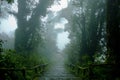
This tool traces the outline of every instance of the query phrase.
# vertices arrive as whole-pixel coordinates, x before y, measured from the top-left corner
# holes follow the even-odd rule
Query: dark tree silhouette
[[[120,63],[120,0],[108,0],[107,3],[107,41],[108,55],[108,60],[110,60],[110,62],[115,63]]]
[[[116,79],[120,79],[119,77],[120,75],[119,76],[120,72],[119,68],[120,66],[120,0],[107,0],[107,47],[108,51],[107,54],[108,52],[107,57],[107,62],[110,63],[114,64],[113,67],[112,71],[110,75],[112,75],[112,79],[114,80]]]

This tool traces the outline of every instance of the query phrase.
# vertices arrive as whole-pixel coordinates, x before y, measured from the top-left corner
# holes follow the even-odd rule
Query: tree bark
[[[120,4],[120,0],[107,0],[107,42],[108,56],[108,60],[110,60],[110,62],[115,63],[120,63],[120,6],[119,8]]]
[[[35,9],[31,10],[28,7],[28,5],[27,0],[18,0],[18,13],[16,17],[17,17],[17,21],[18,27],[16,30],[15,35],[15,50],[18,52],[25,51],[29,52],[27,51],[31,51],[35,49],[39,44],[41,37],[40,33],[41,25],[40,16],[44,16],[46,15],[46,11],[49,3],[49,0],[40,0],[40,1],[37,5]],[[28,21],[27,19],[28,13],[29,15],[31,11],[32,13],[31,17]]]

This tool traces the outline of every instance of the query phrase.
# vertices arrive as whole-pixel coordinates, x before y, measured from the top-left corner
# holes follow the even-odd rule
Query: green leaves
[[[10,3],[14,0],[7,0],[8,2],[9,3]]]
[[[94,55],[100,53],[100,56],[105,53],[104,49],[102,47],[105,47],[105,45],[102,45],[105,43],[105,37],[103,36],[107,35],[105,33],[105,22],[106,22],[104,18],[105,18],[105,3],[103,1],[105,0],[99,0],[101,1],[95,0],[91,0],[93,1],[87,0],[74,0],[74,2],[71,2],[74,4],[75,10],[76,11],[72,16],[70,21],[69,19],[70,24],[69,28],[66,29],[70,32],[69,38],[71,39],[71,43],[67,46],[66,51],[68,48],[68,56],[69,62],[71,62],[75,61],[74,65],[77,62],[79,62],[80,65],[87,65],[92,62],[93,64],[96,59],[96,57],[94,57]],[[102,43],[101,42],[102,46],[100,44],[101,39],[104,39],[103,43]],[[68,47],[72,46],[71,47],[71,48]],[[99,53],[96,53],[97,52]]]
[[[15,1],[13,0],[0,0],[3,1],[8,1],[6,2],[11,3]]]
[[[2,51],[3,51],[2,46],[3,41],[1,39],[0,42],[0,55]]]

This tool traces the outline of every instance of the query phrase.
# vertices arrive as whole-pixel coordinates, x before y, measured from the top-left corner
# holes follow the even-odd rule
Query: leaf
[[[14,2],[14,0],[7,0],[8,3],[10,3]]]

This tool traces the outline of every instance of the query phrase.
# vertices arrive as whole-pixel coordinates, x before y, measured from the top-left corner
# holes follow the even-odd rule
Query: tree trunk
[[[108,0],[107,5],[107,42],[108,56],[108,60],[110,60],[110,62],[115,63],[120,63],[120,6],[119,8],[120,4],[120,0]]]
[[[119,77],[120,75],[120,69],[119,71],[120,63],[120,0],[107,0],[107,47],[108,51],[107,54],[108,52],[107,59],[108,63],[113,63],[116,65],[113,65],[112,71],[110,75],[111,77],[112,75],[112,79],[115,80],[120,79]]]
[[[40,0],[40,1],[34,9],[30,10],[30,8],[27,8],[33,5],[28,6],[28,2],[27,1],[29,0],[18,0],[18,13],[16,17],[17,17],[18,28],[16,29],[15,38],[15,50],[18,52],[23,52],[21,51],[28,52],[29,52],[35,49],[36,49],[36,48],[39,44],[40,40],[41,42],[41,37],[40,33],[41,25],[40,16],[45,16],[46,14],[46,10],[48,6],[49,0]],[[33,14],[29,17],[32,17],[28,20],[27,21],[28,13],[29,15],[31,11],[32,13]]]

